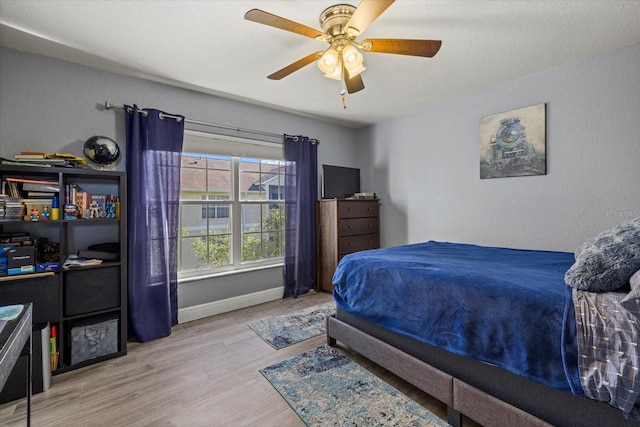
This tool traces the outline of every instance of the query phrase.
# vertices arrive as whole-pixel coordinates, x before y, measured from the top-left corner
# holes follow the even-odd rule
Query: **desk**
[[[3,388],[16,362],[26,346],[28,351],[27,388],[27,426],[30,426],[31,411],[32,359],[32,303],[27,303],[23,308],[19,315],[14,319],[6,323],[0,332],[0,390]]]

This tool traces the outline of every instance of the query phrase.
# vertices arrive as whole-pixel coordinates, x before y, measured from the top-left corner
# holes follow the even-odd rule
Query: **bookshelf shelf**
[[[24,183],[32,181],[49,182],[49,194],[55,193],[59,199],[60,219],[31,221],[0,219],[0,234],[28,234],[33,244],[37,238],[44,238],[59,245],[58,255],[60,270],[0,277],[0,300],[10,304],[34,301],[34,323],[48,323],[57,329],[58,362],[53,371],[54,375],[127,354],[127,306],[126,173],[118,171],[104,171],[58,167],[45,167],[0,165],[0,177],[3,193],[9,197],[7,181],[16,183],[11,191],[18,190],[24,197],[28,193],[23,188]],[[81,362],[72,363],[73,340],[72,334],[77,326],[102,322],[106,318],[117,319],[117,344],[115,350]],[[93,195],[111,195],[119,201],[119,218],[98,218],[64,219],[64,205],[73,186]],[[117,243],[119,252],[117,261],[105,261],[97,265],[61,269],[66,256],[100,243]]]

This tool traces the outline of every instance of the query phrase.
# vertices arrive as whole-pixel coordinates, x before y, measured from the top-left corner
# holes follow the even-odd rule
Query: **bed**
[[[581,291],[566,285],[565,276],[577,261],[573,253],[523,250],[431,241],[423,243],[360,252],[348,255],[341,260],[333,278],[337,314],[327,319],[327,336],[330,346],[339,341],[445,403],[450,425],[461,425],[461,413],[486,426],[541,425],[572,426],[640,426],[640,422],[626,418],[633,415],[640,386],[620,383],[629,389],[626,398],[634,400],[621,411],[609,387],[604,395],[613,405],[585,397],[582,382],[601,383],[607,380],[596,370],[585,374],[591,365],[580,351],[594,343],[583,337],[585,325],[593,321],[577,322],[575,307],[581,313],[595,301],[579,299]],[[636,314],[640,317],[640,298],[636,298],[638,312],[629,317],[632,325]],[[637,369],[638,358],[624,369]],[[630,292],[626,289],[615,297],[621,300]],[[611,297],[610,293],[600,293],[597,297]],[[601,338],[608,343],[611,336]]]

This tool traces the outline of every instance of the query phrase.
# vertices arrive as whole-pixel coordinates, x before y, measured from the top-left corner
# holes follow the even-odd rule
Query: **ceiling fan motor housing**
[[[346,24],[347,24],[356,9],[354,6],[346,4],[338,4],[329,7],[322,12],[319,19],[320,25],[322,29],[329,37],[333,37],[342,35],[346,35],[351,38],[355,38],[358,33],[351,34],[347,34]]]

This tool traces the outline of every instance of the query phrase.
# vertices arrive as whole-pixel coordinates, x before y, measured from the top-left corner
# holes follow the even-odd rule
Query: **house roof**
[[[209,192],[228,192],[231,188],[231,176],[229,172],[230,164],[229,160],[224,160],[208,157],[195,157],[191,155],[182,155],[181,180],[181,187],[183,191],[188,191],[203,192],[207,191],[207,170],[209,171],[208,178],[208,186]],[[276,177],[282,170],[284,166],[274,166],[269,164],[245,161],[241,162],[240,185],[240,190],[254,191],[258,191],[261,184],[264,184]],[[221,171],[216,174],[216,170]]]

